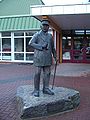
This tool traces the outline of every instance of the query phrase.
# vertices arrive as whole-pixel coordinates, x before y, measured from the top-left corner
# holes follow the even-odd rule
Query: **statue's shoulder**
[[[41,31],[39,31],[34,34],[37,36],[39,36],[41,33]]]
[[[33,38],[37,38],[40,34],[39,30],[38,32],[34,33]]]
[[[48,35],[51,39],[52,38],[52,34],[50,33],[48,33]]]

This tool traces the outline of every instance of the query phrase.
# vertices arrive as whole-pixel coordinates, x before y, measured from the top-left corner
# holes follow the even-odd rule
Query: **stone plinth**
[[[17,90],[17,97],[16,95],[17,99],[18,107],[19,116],[24,119],[29,118],[29,119],[31,118],[35,118],[39,117],[46,116],[58,113],[63,113],[67,111],[73,110],[74,109],[79,105],[80,101],[80,95],[78,91],[72,89],[61,87],[54,87],[53,92],[54,90],[55,95],[46,95],[41,92],[43,91],[40,91],[40,97],[36,97],[32,96],[33,86],[29,85],[24,85],[26,86],[20,86]]]

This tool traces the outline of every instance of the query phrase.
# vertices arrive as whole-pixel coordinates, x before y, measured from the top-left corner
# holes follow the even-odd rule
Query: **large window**
[[[71,30],[66,30],[61,33],[63,34],[62,41],[62,46],[63,60],[65,63],[68,59],[68,62],[72,62],[83,63],[90,63],[90,30],[73,30],[69,31]]]
[[[32,47],[28,47],[28,44],[30,40],[35,32],[35,31],[30,32],[31,31],[26,32],[23,33],[23,32],[18,33],[20,32],[14,33],[14,59],[17,60],[29,61],[33,61],[33,57],[34,51]]]
[[[33,60],[33,56],[34,50],[32,47],[28,47],[28,44],[30,40],[32,37],[26,37],[26,60],[29,61]]]
[[[33,62],[33,58],[34,50],[32,47],[28,47],[28,44],[33,35],[36,31],[29,31],[25,32],[11,32],[13,33],[9,32],[4,32],[0,33],[0,59],[1,61],[5,60],[12,61],[18,61],[16,62],[20,61],[23,62],[27,61],[29,62]]]
[[[11,38],[2,38],[2,51],[5,52],[10,52],[11,50]]]
[[[0,39],[0,60],[11,60],[11,33],[9,32],[3,32],[0,36],[1,36]]]
[[[11,32],[2,32],[1,36],[2,34],[2,37],[11,37]]]
[[[86,50],[86,59],[89,60],[90,60],[90,37],[87,37],[87,41]]]
[[[81,49],[82,51],[83,45],[83,37],[77,37],[79,36],[73,38],[73,59],[76,60],[82,60],[83,58],[82,53]]]
[[[70,52],[71,48],[71,37],[63,37],[63,41],[62,39],[63,43],[62,41],[63,51],[63,60],[70,60],[71,58]]]
[[[74,49],[77,50],[81,50],[83,46],[83,37],[74,37],[73,46]]]

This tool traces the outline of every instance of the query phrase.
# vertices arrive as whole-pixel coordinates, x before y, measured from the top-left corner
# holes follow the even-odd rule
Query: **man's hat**
[[[42,20],[41,23],[43,25],[48,25],[49,27],[49,21],[47,20]]]

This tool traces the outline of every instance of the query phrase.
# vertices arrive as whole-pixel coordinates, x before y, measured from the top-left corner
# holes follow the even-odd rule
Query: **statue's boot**
[[[32,93],[32,95],[36,96],[34,97],[39,97],[39,91],[38,90],[34,90]]]
[[[44,88],[43,91],[44,94],[53,95],[54,95],[54,92],[52,91],[48,88]]]
[[[32,94],[36,97],[39,97],[40,92],[39,88],[40,90],[40,76],[39,75],[35,75],[34,80],[34,90]]]

